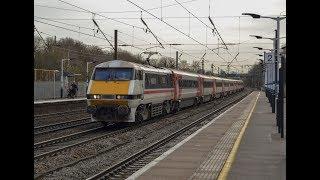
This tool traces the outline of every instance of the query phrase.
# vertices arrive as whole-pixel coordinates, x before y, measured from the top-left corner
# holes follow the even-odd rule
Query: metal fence
[[[61,89],[60,81],[35,81],[34,84],[34,100],[56,99],[60,98],[60,87]],[[77,97],[85,97],[86,91],[86,83],[84,82],[78,82],[78,88]],[[67,95],[67,90],[65,87],[63,97],[64,99]]]

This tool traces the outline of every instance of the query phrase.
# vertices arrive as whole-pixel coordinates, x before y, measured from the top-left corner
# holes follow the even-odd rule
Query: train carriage
[[[207,102],[214,99],[215,95],[215,79],[212,77],[204,75],[198,75],[201,77],[203,86],[202,95],[202,100],[203,102]]]
[[[223,81],[223,79],[218,77],[213,77],[215,82],[215,90],[216,90],[215,94],[215,98],[219,98],[223,96],[224,96]]]
[[[140,101],[141,106],[146,106],[148,112],[144,112],[150,114],[143,117],[143,120],[152,117],[163,114],[169,113],[173,110],[171,109],[174,95],[173,78],[173,74],[171,70],[165,69],[160,69],[149,66],[140,66],[144,73],[144,87],[143,96],[141,102]]]
[[[229,80],[229,90],[230,94],[233,94],[235,91],[235,80]]]
[[[226,96],[230,95],[231,93],[230,91],[231,89],[230,85],[231,86],[230,80],[225,78],[222,78],[223,84],[223,95]]]
[[[174,74],[175,84],[175,98],[174,98],[176,103],[174,107],[175,109],[179,109],[185,107],[195,104],[199,104],[201,101],[202,92],[201,85],[201,79],[199,75],[197,74],[186,72],[176,70],[172,70],[173,74]]]

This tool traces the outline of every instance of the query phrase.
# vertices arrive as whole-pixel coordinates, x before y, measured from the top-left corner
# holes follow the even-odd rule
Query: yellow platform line
[[[240,143],[244,133],[249,122],[254,109],[257,103],[257,101],[260,95],[260,91],[257,97],[254,104],[249,114],[246,119],[246,121],[239,134],[234,144],[226,162],[225,163],[219,175],[218,180],[226,180],[227,178],[227,176],[231,168],[233,161],[234,163],[235,156],[239,147]]]

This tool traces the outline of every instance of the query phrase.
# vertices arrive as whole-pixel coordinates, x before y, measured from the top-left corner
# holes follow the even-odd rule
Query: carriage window
[[[216,87],[222,87],[222,82],[216,82]]]
[[[167,83],[166,80],[166,76],[161,76],[160,79],[161,84],[166,84]]]
[[[167,82],[167,87],[173,87],[173,85],[172,76],[168,74],[167,76],[166,74]]]
[[[180,80],[179,82],[179,86],[182,88],[197,88],[198,86],[198,82],[193,80]]]
[[[146,73],[145,76],[146,76],[145,81],[145,85],[146,89],[152,89],[161,88],[162,86],[162,80],[161,76],[156,74],[152,74]]]
[[[157,84],[157,80],[156,77],[151,77],[150,80],[150,85],[156,85]]]
[[[159,77],[159,84],[160,86],[158,87],[162,88],[166,88],[167,84],[167,80],[165,75],[161,75],[157,76]]]

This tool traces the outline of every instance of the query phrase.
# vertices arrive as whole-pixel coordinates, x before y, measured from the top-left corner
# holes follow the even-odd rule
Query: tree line
[[[77,79],[83,82],[86,78],[86,62],[96,61],[95,65],[96,64],[113,60],[113,52],[94,45],[89,45],[85,44],[81,41],[70,38],[62,38],[58,40],[52,37],[48,37],[42,40],[40,36],[34,36],[34,68],[36,69],[61,70],[61,59],[71,58],[71,61],[65,64],[64,69],[66,72],[70,72],[82,75]],[[133,62],[141,64],[148,64],[145,58],[144,58],[138,54],[133,54],[118,47],[118,59],[126,61]],[[176,59],[169,57],[163,56],[157,59],[151,58],[150,61],[150,65],[157,67],[174,68],[176,67]],[[194,61],[190,64],[185,60],[181,60],[178,64],[180,70],[191,72],[200,72],[201,70],[200,61]],[[91,75],[94,66],[90,66],[89,71]],[[211,74],[211,72],[207,71],[206,74]]]
[[[97,63],[89,65],[89,76],[92,72],[93,68],[96,64],[113,60],[113,51],[108,50],[95,45],[88,45],[78,40],[70,38],[62,38],[57,40],[53,37],[48,37],[44,39],[35,35],[34,38],[34,69],[61,70],[61,59],[71,58],[71,61],[64,63],[64,71],[81,75],[77,77],[78,81],[86,81],[86,62],[90,62],[94,61]],[[133,54],[118,47],[118,59],[141,64],[148,64],[145,58],[137,54]],[[263,83],[257,78],[261,76],[261,67],[258,65],[254,65],[252,69],[248,72],[248,76],[244,80],[248,86],[259,86]],[[157,59],[153,58],[150,59],[150,65],[157,67],[172,68],[176,68],[176,59],[169,57],[163,56]],[[197,73],[201,73],[201,62],[199,58],[199,61],[194,61],[191,63],[185,60],[179,60],[178,64],[179,70]],[[228,77],[228,74],[221,69],[220,74],[214,74],[210,71],[205,71],[203,74],[224,77]],[[59,79],[59,75],[55,78]]]

